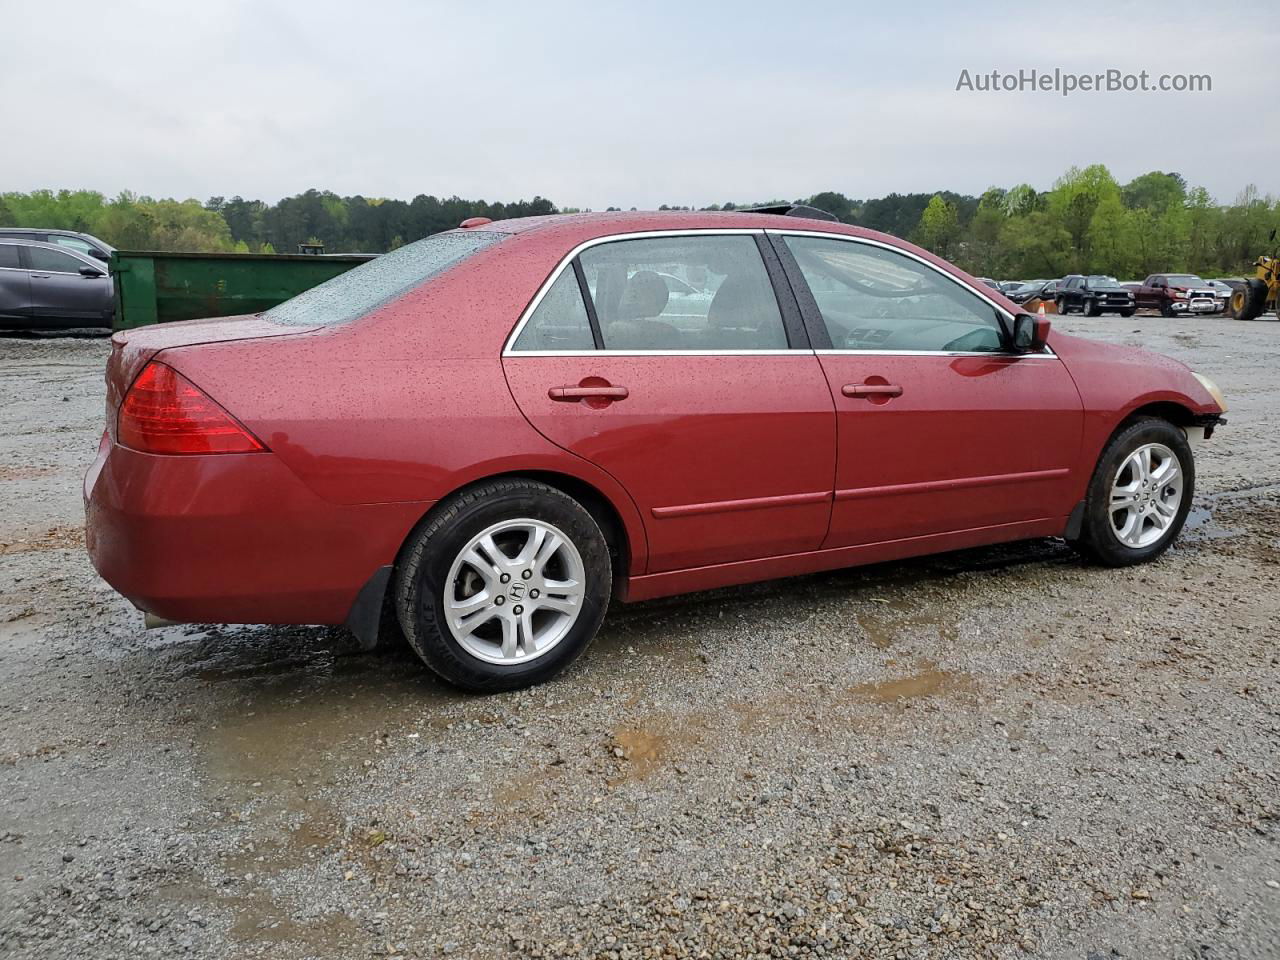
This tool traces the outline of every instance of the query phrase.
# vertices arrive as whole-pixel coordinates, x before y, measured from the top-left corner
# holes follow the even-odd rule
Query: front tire
[[[1096,300],[1087,300],[1083,302],[1082,313],[1088,317],[1095,317],[1100,316],[1101,311]]]
[[[1058,298],[1056,301],[1056,307],[1058,315],[1066,315],[1068,312],[1068,304],[1065,298]]]
[[[472,692],[493,692],[535,685],[559,673],[588,648],[603,619],[612,589],[612,565],[604,536],[590,513],[565,493],[537,481],[513,478],[491,481],[457,494],[441,503],[426,525],[412,536],[395,578],[396,611],[407,640],[426,665],[450,683]]]
[[[1106,566],[1125,566],[1148,561],[1162,554],[1180,533],[1194,496],[1195,468],[1191,448],[1182,430],[1166,420],[1142,417],[1125,426],[1111,439],[1099,460],[1089,485],[1080,539],[1073,545],[1087,557]]]

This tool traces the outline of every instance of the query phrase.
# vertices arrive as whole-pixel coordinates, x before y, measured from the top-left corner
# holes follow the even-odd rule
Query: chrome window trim
[[[819,356],[832,355],[902,356],[965,357],[1037,359],[1060,359],[1047,345],[1041,353],[1025,353],[1005,351],[951,351],[905,350],[849,349],[819,349],[812,351]]]
[[[626,240],[689,236],[752,235],[807,236],[840,240],[876,246],[911,258],[985,301],[1011,324],[1014,316],[979,290],[914,253],[885,242],[826,231],[752,228],[687,228],[674,230],[639,231],[601,236],[580,243],[561,259],[526,307],[504,344],[501,357],[563,357],[626,356],[790,356],[807,354],[828,355],[986,357],[1059,359],[1048,345],[1041,354],[980,351],[933,351],[854,349],[822,349],[700,350],[566,350],[562,351],[540,350],[515,351],[512,347],[549,290],[580,253],[597,245]]]
[[[513,345],[553,284],[583,251],[602,244],[627,240],[695,236],[762,236],[766,231],[761,228],[689,228],[670,230],[642,231],[614,234],[593,238],[577,245],[559,262],[531,300],[506,340],[501,357],[552,356],[597,356],[604,354],[616,356],[700,356],[781,355],[802,354],[812,352],[801,349],[773,350],[736,350],[730,351],[710,350],[632,351],[621,351],[608,349],[581,351],[514,351]]]
[[[504,352],[503,356],[515,358],[532,357],[598,357],[603,355],[636,357],[649,356],[700,356],[723,357],[762,356],[810,356],[814,351],[799,348],[782,350],[772,349],[758,349],[713,350],[701,349],[677,350],[577,350],[551,351],[518,351]]]

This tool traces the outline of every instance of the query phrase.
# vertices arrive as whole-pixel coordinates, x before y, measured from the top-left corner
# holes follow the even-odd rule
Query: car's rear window
[[[337,276],[264,312],[263,317],[277,323],[305,326],[332,325],[357,319],[424,282],[445,272],[479,251],[503,239],[507,235],[491,231],[466,231],[458,230],[434,235],[399,248]]]

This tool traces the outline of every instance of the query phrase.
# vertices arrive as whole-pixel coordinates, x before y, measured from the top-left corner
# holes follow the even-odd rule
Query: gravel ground
[[[104,339],[0,338],[0,954],[6,958],[211,957],[848,957],[1280,957],[1280,595],[1280,323],[1068,317],[1061,328],[1168,352],[1216,378],[1231,399],[1230,422],[1202,453],[1196,510],[1183,541],[1156,564],[1114,572],[1082,565],[1060,542],[1038,541],[616,608],[592,652],[559,680],[532,691],[477,699],[437,684],[406,652],[362,655],[339,629],[141,627],[140,616],[96,577],[84,553],[79,481],[101,433]]]

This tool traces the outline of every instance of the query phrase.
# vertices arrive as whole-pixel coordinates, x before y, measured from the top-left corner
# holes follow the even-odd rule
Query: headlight
[[[1215,383],[1209,378],[1193,371],[1193,375],[1211,396],[1222,412],[1227,412],[1228,406],[1226,401],[1222,393]]]

